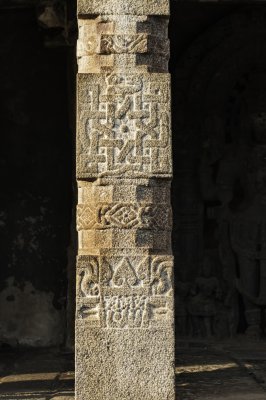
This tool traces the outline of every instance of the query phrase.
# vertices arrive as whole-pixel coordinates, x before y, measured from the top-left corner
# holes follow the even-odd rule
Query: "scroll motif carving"
[[[91,257],[87,265],[86,269],[80,272],[79,279],[80,277],[80,289],[84,297],[92,297],[99,296],[100,292],[99,287],[99,271],[98,260],[95,258]]]
[[[161,295],[165,294],[171,290],[172,286],[172,263],[167,257],[164,259],[156,259],[153,261],[152,268],[152,274],[153,278],[152,287],[153,294],[157,295]]]
[[[169,79],[167,75],[152,74],[148,79],[146,75],[139,75],[111,74],[104,77],[99,75],[79,75],[79,119],[80,123],[77,148],[77,169],[78,177],[85,178],[100,176],[119,176],[123,174],[128,177],[158,177],[163,176],[170,177],[172,172],[170,139],[169,88]]]

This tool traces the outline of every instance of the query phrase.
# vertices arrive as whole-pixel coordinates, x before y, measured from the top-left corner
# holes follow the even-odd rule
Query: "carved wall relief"
[[[212,30],[197,41],[183,61],[184,80],[182,90],[187,93],[187,100],[182,99],[181,112],[187,116],[189,111],[194,117],[180,123],[179,130],[183,132],[183,137],[178,139],[180,153],[187,154],[186,158],[179,158],[179,169],[184,172],[182,177],[177,170],[179,187],[186,191],[178,198],[178,212],[179,224],[176,236],[183,235],[182,239],[186,246],[179,248],[179,261],[181,265],[187,265],[187,272],[177,271],[178,279],[176,287],[177,296],[176,301],[177,332],[182,335],[229,337],[242,332],[257,339],[265,330],[263,313],[265,305],[266,282],[264,275],[265,252],[264,247],[266,212],[264,200],[266,168],[265,162],[266,134],[265,112],[266,102],[266,52],[262,44],[266,37],[265,20],[257,11],[249,10],[226,19],[217,24]],[[189,254],[196,248],[197,253],[192,266],[189,262]]]

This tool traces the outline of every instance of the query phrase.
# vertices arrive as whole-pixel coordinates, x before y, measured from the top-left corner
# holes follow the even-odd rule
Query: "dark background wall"
[[[44,46],[43,33],[38,25],[34,7],[26,9],[1,10],[0,19],[0,60],[0,128],[1,136],[0,159],[0,179],[1,183],[0,206],[0,344],[46,346],[62,344],[66,333],[66,312],[68,249],[70,245],[70,228],[72,208],[72,146],[73,140],[69,126],[68,103],[68,49],[63,47],[48,48]]]
[[[218,198],[219,186],[228,188],[234,172],[229,160],[233,160],[236,166],[242,173],[240,155],[238,160],[236,154],[241,152],[235,138],[238,134],[239,143],[245,142],[245,146],[251,149],[254,144],[251,139],[245,139],[245,135],[253,135],[250,126],[251,110],[262,110],[265,114],[265,6],[254,1],[252,5],[217,2],[209,3],[182,3],[172,1],[170,31],[171,46],[172,98],[174,173],[172,189],[172,201],[174,214],[173,247],[175,258],[176,298],[176,332],[181,335],[202,335],[203,330],[197,318],[202,320],[206,317],[204,309],[207,305],[214,310],[207,316],[208,322],[216,320],[216,334],[225,337],[237,333],[244,333],[249,325],[245,292],[237,288],[236,282],[243,273],[244,268],[239,259],[239,252],[232,248],[231,238],[227,230],[239,202],[245,202],[248,196],[243,182],[241,188],[233,187],[235,191],[224,231],[220,230],[222,218],[218,214],[224,201],[222,196]],[[255,321],[265,333],[263,316]],[[203,170],[209,162],[209,180],[203,176]],[[215,297],[214,288],[218,281],[220,294]],[[263,221],[264,215],[257,215],[257,226]],[[247,164],[248,155],[243,153],[241,157]],[[208,285],[212,286],[207,295],[204,291]],[[254,273],[252,280],[261,279]],[[211,186],[213,182],[218,185],[215,188]],[[197,305],[197,309],[193,309],[193,302]],[[203,286],[199,289],[199,280]]]

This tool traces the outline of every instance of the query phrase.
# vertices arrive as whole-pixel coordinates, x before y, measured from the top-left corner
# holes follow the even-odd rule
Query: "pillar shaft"
[[[77,176],[79,195],[77,214],[77,227],[79,235],[79,252],[77,260],[76,358],[76,400],[174,400],[174,330],[173,307],[173,259],[171,251],[171,237],[172,217],[170,199],[170,184],[172,173],[170,97],[170,78],[167,72],[169,49],[167,34],[169,3],[164,0],[105,0],[78,0],[79,29],[78,52],[79,72],[77,82]]]

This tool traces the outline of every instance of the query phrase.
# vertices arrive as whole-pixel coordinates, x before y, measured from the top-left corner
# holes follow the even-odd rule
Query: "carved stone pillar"
[[[168,0],[78,0],[79,25],[78,58],[79,69],[78,80],[77,176],[79,192],[79,201],[77,213],[77,226],[79,234],[79,252],[77,264],[76,355],[76,400],[173,400],[175,396],[174,383],[173,261],[171,250],[171,235],[172,219],[170,199],[170,184],[172,172],[170,102],[170,79],[167,69],[169,50],[167,31],[169,8]]]

